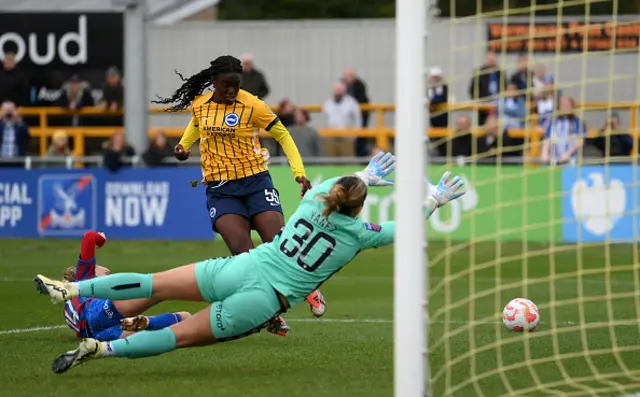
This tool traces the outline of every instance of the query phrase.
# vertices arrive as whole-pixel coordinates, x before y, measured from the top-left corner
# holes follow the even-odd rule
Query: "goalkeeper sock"
[[[181,321],[181,316],[177,313],[167,313],[156,316],[147,317],[149,322],[146,330],[159,330],[168,327]]]
[[[154,356],[166,353],[176,349],[177,346],[175,333],[169,328],[155,331],[144,331],[136,333],[124,339],[120,339],[109,342],[103,342],[106,347],[106,351],[105,356],[123,357],[135,359]]]
[[[76,283],[77,288],[80,297],[91,297],[115,300],[129,300],[139,298],[150,298],[152,294],[153,274],[124,273],[120,273],[112,275],[92,278],[88,280],[80,281]]]

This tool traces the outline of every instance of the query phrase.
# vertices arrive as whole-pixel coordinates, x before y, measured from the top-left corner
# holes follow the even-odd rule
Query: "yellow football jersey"
[[[192,125],[199,130],[200,140],[201,161],[203,176],[203,183],[224,180],[232,180],[247,177],[267,170],[268,151],[259,144],[258,133],[259,128],[269,131],[279,120],[264,102],[246,91],[240,90],[233,105],[220,104],[212,101],[213,92],[196,97],[192,105]]]

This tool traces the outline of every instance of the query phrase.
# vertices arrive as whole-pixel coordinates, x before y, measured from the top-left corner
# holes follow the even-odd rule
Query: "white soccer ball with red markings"
[[[511,300],[504,308],[503,313],[503,321],[506,328],[512,332],[534,331],[539,323],[540,316],[539,311],[535,303],[528,299],[520,298]]]

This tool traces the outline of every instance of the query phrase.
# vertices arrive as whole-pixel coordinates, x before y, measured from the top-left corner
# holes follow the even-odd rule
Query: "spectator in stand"
[[[309,126],[308,123],[310,119],[308,112],[303,109],[295,108],[294,115],[295,123],[289,130],[302,157],[319,157],[323,156],[323,147],[322,140],[317,130]]]
[[[553,83],[545,83],[545,84],[538,97],[536,103],[536,111],[538,118],[538,127],[544,130],[552,118],[555,107],[555,88]]]
[[[103,162],[105,167],[112,172],[116,172],[123,167],[129,165],[130,161],[126,160],[125,157],[131,157],[135,155],[134,149],[130,146],[126,144],[124,133],[119,131],[112,135],[107,143],[106,149],[103,155]]]
[[[173,158],[173,148],[169,145],[165,135],[164,131],[157,131],[148,149],[143,155],[143,160],[147,166],[155,166],[165,165],[167,164],[163,161],[167,158]]]
[[[634,143],[631,135],[622,127],[619,116],[615,111],[599,131],[598,136],[589,140],[590,144],[597,148],[603,157],[629,157],[633,148]]]
[[[45,156],[49,161],[42,164],[41,168],[54,167],[58,167],[62,165],[66,162],[66,158],[71,155],[68,143],[68,136],[65,130],[56,130],[53,134],[51,143]]]
[[[30,139],[31,138],[28,127],[22,120],[17,111],[15,104],[10,101],[4,101],[0,108],[0,157],[4,160],[11,159],[27,155]],[[4,165],[21,166],[22,162],[14,163],[9,163],[5,161]]]
[[[46,158],[61,158],[70,156],[71,154],[68,143],[68,135],[66,131],[62,130],[55,130],[52,136],[52,141],[50,145],[46,154]]]
[[[526,54],[519,54],[517,62],[517,69],[515,73],[511,76],[510,83],[516,86],[520,96],[525,100],[532,97],[533,79],[533,72],[529,69],[528,62],[528,58]]]
[[[270,91],[269,86],[263,73],[254,67],[254,62],[253,55],[248,53],[242,55],[240,59],[242,63],[243,70],[242,77],[242,84],[241,88],[249,92],[263,101],[268,95]]]
[[[327,118],[327,122],[328,128],[337,129],[360,129],[362,125],[360,106],[356,99],[347,94],[345,84],[341,82],[335,82],[333,89],[333,97],[324,102],[323,111]],[[325,151],[328,156],[341,157],[349,157],[354,155],[354,146],[352,138],[329,138],[325,143]]]
[[[471,125],[469,117],[465,115],[457,117],[456,121],[454,134],[448,137],[442,138],[437,141],[433,145],[438,155],[450,159],[453,157],[467,157],[477,153],[478,148],[473,145],[474,136],[471,131]]]
[[[102,90],[102,99],[100,102],[100,107],[104,110],[114,112],[123,107],[124,95],[124,91],[122,83],[121,74],[117,67],[114,66],[109,68],[106,73],[106,80]]]
[[[500,69],[497,63],[495,52],[489,52],[486,59],[486,63],[475,71],[470,83],[469,90],[470,98],[481,103],[496,103],[498,96],[507,86],[506,77],[506,73]],[[489,113],[488,111],[479,111],[478,114],[479,125],[483,125]]]
[[[279,102],[277,110],[277,116],[283,125],[290,130],[290,127],[294,125],[294,113],[297,106],[286,97]],[[263,148],[267,149],[271,156],[274,157],[281,156],[283,153],[279,144],[271,137],[266,137],[264,138],[260,138],[260,143]]]
[[[73,112],[84,107],[89,107],[94,105],[93,100],[88,83],[80,79],[79,75],[73,74],[67,82],[62,85],[62,92],[56,104],[59,106],[64,107]],[[53,125],[76,126],[82,125],[80,117],[76,114],[71,117],[56,117]]]
[[[62,93],[58,101],[58,105],[67,108],[72,111],[80,109],[83,107],[89,107],[94,105],[93,99],[91,95],[89,83],[81,80],[78,74],[73,74],[67,82],[62,87]]]
[[[504,97],[500,99],[498,108],[499,116],[502,120],[505,129],[519,129],[524,127],[524,119],[527,112],[525,100],[519,93],[516,84],[508,84]]]
[[[4,52],[3,66],[0,70],[0,102],[11,101],[19,107],[30,105],[30,87],[27,75],[18,67],[15,58],[16,53],[10,52]]]
[[[427,93],[430,105],[430,127],[444,128],[448,127],[449,114],[446,110],[438,109],[441,107],[448,104],[448,85],[444,82],[443,77],[442,70],[437,67],[429,68],[429,77]]]
[[[563,164],[575,161],[578,155],[579,150],[582,148],[587,130],[586,126],[575,114],[575,103],[573,99],[567,95],[562,95],[558,101],[557,115],[548,123],[542,145],[540,161],[543,163],[558,164]]]
[[[342,81],[345,85],[347,92],[347,94],[354,98],[360,105],[369,103],[369,99],[367,93],[367,87],[363,80],[359,78],[353,68],[347,68],[344,72]],[[374,142],[371,138],[358,137],[355,141],[355,154],[359,157],[369,155]],[[365,129],[368,125],[369,115],[369,111],[361,111],[361,118],[362,122],[361,127]]]
[[[547,73],[545,65],[539,64],[535,66],[532,82],[533,84],[533,93],[534,99],[539,99],[542,94],[546,85],[554,83],[554,79],[552,75]]]
[[[511,138],[508,134],[508,132],[503,125],[501,129],[499,118],[494,114],[492,114],[486,119],[484,127],[484,135],[478,139],[478,152],[488,154],[492,156],[497,156],[500,152],[501,157],[518,156],[522,155],[522,140]]]
[[[484,133],[477,141],[478,148],[477,150],[479,154],[484,154],[490,156],[482,156],[486,158],[496,156],[499,150],[499,145],[504,142],[499,142],[499,135],[501,135],[499,127],[498,117],[494,114],[490,114],[485,121],[484,128]],[[507,134],[502,134],[504,139]]]
[[[290,127],[295,123],[294,118],[294,113],[296,108],[294,104],[287,98],[285,98],[279,103],[278,108],[277,115],[280,120],[285,127]]]

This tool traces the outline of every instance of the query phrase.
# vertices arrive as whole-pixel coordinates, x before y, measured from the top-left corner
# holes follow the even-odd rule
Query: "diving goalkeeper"
[[[109,357],[141,358],[163,354],[179,348],[207,345],[240,338],[259,331],[276,315],[284,312],[304,301],[309,294],[348,263],[362,250],[393,244],[395,232],[395,222],[386,222],[380,225],[366,223],[357,218],[364,204],[369,186],[389,185],[393,182],[382,179],[394,169],[395,161],[383,165],[373,160],[365,170],[352,175],[330,179],[307,192],[297,210],[272,242],[265,243],[247,253],[228,258],[211,259],[155,274],[122,273],[75,283],[63,283],[38,275],[35,280],[41,293],[50,295],[52,301],[60,302],[78,297],[98,297],[120,300],[145,298],[172,300],[208,301],[211,305],[185,321],[159,331],[137,333],[123,340],[100,342],[93,339],[85,339],[78,348],[60,355],[53,363],[53,372],[61,373],[90,359]],[[439,207],[461,196],[463,181],[457,177],[449,180],[450,173],[446,172],[436,187],[428,183],[428,193],[425,201],[428,216]]]

